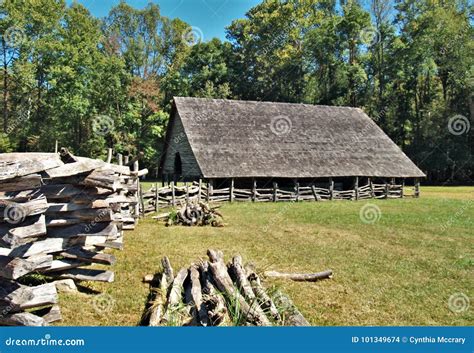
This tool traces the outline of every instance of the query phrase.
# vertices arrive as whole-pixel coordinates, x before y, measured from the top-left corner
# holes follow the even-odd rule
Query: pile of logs
[[[196,203],[191,203],[189,202],[178,209],[172,212],[165,213],[152,218],[160,220],[161,219],[166,221],[166,226],[180,225],[187,226],[203,226],[222,227],[223,225],[222,221],[223,217],[221,213],[216,210],[220,207],[218,206],[212,207],[202,202]]]
[[[122,249],[124,224],[135,224],[137,215],[133,213],[137,202],[138,175],[145,172],[131,171],[130,167],[115,165],[98,160],[73,156],[65,148],[59,153],[12,153],[0,155],[0,325],[44,325],[61,318],[54,280],[71,279],[77,281],[92,281],[113,282],[114,272],[90,268],[92,264],[112,265],[115,261],[114,255],[102,253],[107,248]],[[48,283],[31,287],[31,280],[37,278],[37,273]],[[32,314],[31,309],[50,306],[51,310],[41,312],[43,316]]]
[[[223,253],[219,251],[208,250],[207,254],[209,259],[182,269],[175,274],[167,257],[162,260],[163,271],[154,275],[146,275],[143,282],[150,283],[151,289],[150,299],[143,318],[143,324],[150,326],[270,326],[274,325],[285,326],[309,326],[308,322],[298,310],[289,298],[279,291],[267,291],[262,284],[261,280],[254,267],[248,263],[245,267],[241,256],[236,256],[226,265],[224,261]]]

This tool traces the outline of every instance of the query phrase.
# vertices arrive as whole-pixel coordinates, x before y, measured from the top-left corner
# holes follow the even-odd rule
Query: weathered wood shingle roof
[[[204,177],[209,178],[244,177],[266,177],[303,178],[353,176],[394,177],[425,177],[423,173],[377,125],[374,121],[359,108],[322,106],[282,103],[188,98],[178,97],[174,99],[176,109],[181,119],[188,139]]]

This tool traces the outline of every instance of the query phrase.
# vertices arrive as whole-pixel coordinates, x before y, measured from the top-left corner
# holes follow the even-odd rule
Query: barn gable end
[[[179,113],[174,109],[168,126],[165,149],[161,166],[161,174],[169,176],[180,175],[182,180],[192,180],[200,177],[202,173],[199,167],[193,152],[181,119]],[[181,169],[178,173],[176,169]]]

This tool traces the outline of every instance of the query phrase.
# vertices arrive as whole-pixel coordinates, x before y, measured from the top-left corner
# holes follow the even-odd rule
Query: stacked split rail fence
[[[90,281],[111,282],[115,279],[112,271],[94,268],[94,265],[113,265],[116,261],[114,255],[102,252],[106,249],[123,249],[123,230],[134,228],[139,216],[137,211],[139,186],[139,176],[146,174],[146,170],[139,171],[137,167],[132,170],[129,166],[113,164],[98,160],[74,156],[64,149],[60,153],[11,153],[0,155],[0,325],[42,326],[61,319],[57,290],[61,281]]]

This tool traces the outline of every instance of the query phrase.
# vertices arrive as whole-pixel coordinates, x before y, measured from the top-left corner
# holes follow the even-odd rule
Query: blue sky
[[[225,27],[229,25],[235,19],[244,17],[246,12],[251,8],[261,2],[261,0],[126,0],[127,3],[136,8],[142,8],[151,2],[160,5],[162,15],[173,18],[178,17],[193,26],[200,28],[204,36],[203,40],[206,41],[215,37],[225,40]],[[90,10],[93,15],[97,17],[105,17],[112,7],[120,2],[120,0],[76,0]],[[67,0],[69,4],[74,0]]]

